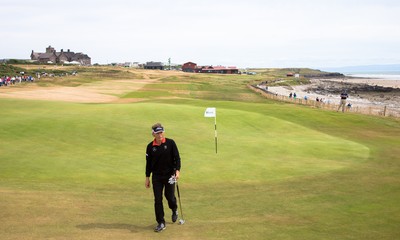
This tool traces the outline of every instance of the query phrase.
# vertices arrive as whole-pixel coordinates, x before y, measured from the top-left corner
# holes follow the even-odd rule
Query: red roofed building
[[[182,70],[185,72],[207,73],[229,74],[237,74],[239,73],[239,69],[233,66],[228,67],[222,66],[197,66],[197,64],[192,62],[188,62],[182,65]]]
[[[236,67],[232,66],[228,67],[220,66],[205,66],[207,67],[202,67],[201,71],[199,72],[204,73],[211,73],[228,74],[238,74],[239,72],[239,71]]]
[[[196,68],[197,68],[197,64],[192,62],[188,62],[182,65],[182,71],[187,72],[195,72]]]

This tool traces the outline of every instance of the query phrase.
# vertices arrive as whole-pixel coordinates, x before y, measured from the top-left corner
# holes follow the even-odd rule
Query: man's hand
[[[175,178],[178,180],[180,176],[180,171],[178,170],[176,170],[175,174]]]
[[[145,182],[145,186],[146,188],[150,188],[150,181],[149,177],[146,177]]]

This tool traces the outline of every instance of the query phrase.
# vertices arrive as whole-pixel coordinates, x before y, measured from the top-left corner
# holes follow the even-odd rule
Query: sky
[[[50,45],[58,51],[62,49],[85,53],[91,58],[92,63],[106,64],[120,62],[137,62],[144,63],[149,61],[168,62],[169,57],[172,63],[180,64],[190,61],[202,65],[210,65],[235,66],[240,68],[263,67],[304,67],[317,68],[400,63],[400,1],[396,0],[203,0],[196,1],[178,0],[56,0],[0,0],[0,8],[3,16],[0,22],[1,35],[0,40],[0,59],[29,59],[31,51],[42,52]]]

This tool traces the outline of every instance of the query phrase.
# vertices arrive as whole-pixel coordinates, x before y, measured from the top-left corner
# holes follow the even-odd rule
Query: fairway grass
[[[128,98],[156,97],[146,101],[127,104],[84,104],[57,102],[2,99],[0,123],[0,239],[242,239],[396,239],[400,234],[400,174],[400,126],[398,120],[323,111],[300,106],[258,100],[254,102],[228,101],[212,101],[196,99],[158,99],[160,91],[147,96],[141,92],[122,96]],[[152,190],[144,188],[145,147],[152,139],[150,126],[159,120],[166,127],[166,135],[177,142],[182,158],[182,172],[180,186],[182,205],[186,223],[182,225],[171,224],[170,211],[166,209],[167,230],[159,234],[152,232],[155,225]],[[206,107],[217,107],[218,151],[216,155],[214,143],[214,119],[202,117]],[[198,91],[186,86],[181,87],[197,96],[204,95],[203,91],[218,91],[214,87]],[[157,89],[164,91],[158,86],[146,86],[143,90]]]

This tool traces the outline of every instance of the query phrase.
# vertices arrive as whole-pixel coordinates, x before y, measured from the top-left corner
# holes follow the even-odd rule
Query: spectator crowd
[[[22,75],[19,75],[15,76],[2,76],[0,79],[0,87],[4,86],[8,86],[15,85],[22,82],[34,82],[35,80],[35,78],[29,75],[29,76]]]

